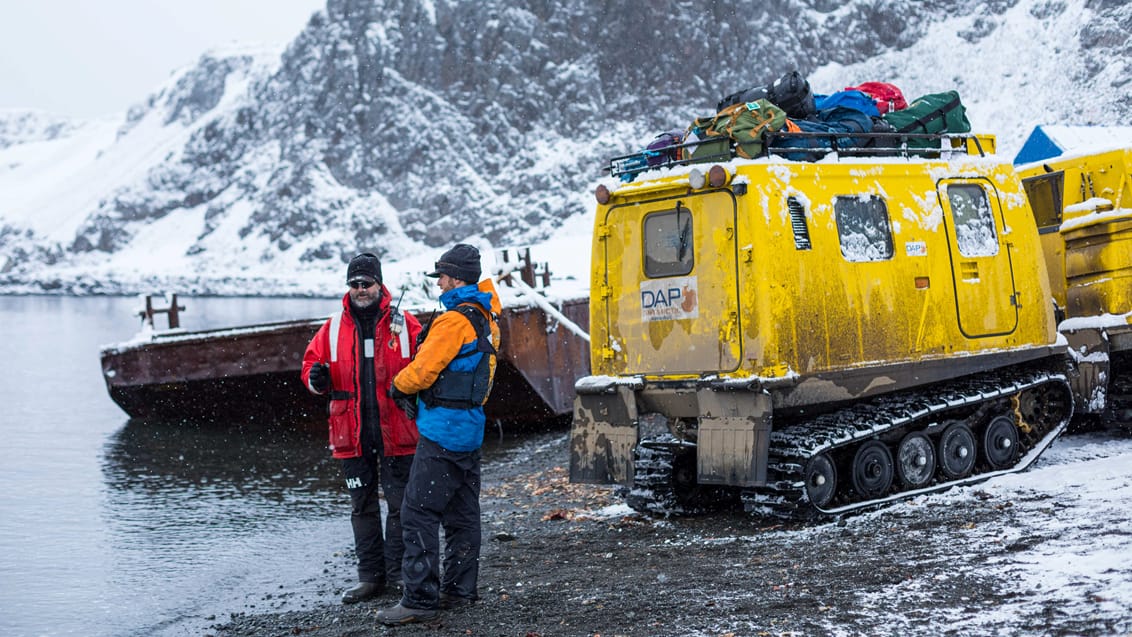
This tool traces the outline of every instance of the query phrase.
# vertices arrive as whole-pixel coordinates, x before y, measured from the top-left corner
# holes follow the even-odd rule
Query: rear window
[[[834,212],[840,240],[841,252],[846,260],[852,262],[867,262],[891,259],[894,253],[893,243],[886,206],[884,200],[874,195],[860,195],[858,196],[843,196],[834,198]]]
[[[690,209],[678,202],[673,210],[654,213],[647,215],[644,220],[644,269],[647,277],[654,278],[686,275],[692,271],[694,265],[693,248],[693,222]]]

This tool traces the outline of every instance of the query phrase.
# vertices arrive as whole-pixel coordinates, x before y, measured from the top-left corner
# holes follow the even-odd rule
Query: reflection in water
[[[273,426],[269,423],[216,425],[211,423],[171,422],[131,419],[107,442],[103,466],[107,484],[114,491],[136,491],[157,499],[217,493],[275,502],[302,494],[315,494],[337,483],[337,468],[331,461],[324,427],[318,424],[307,427]]]
[[[185,518],[195,512],[202,516],[197,522],[225,523],[236,533],[245,523],[260,527],[262,515],[304,515],[327,511],[331,501],[339,494],[340,472],[327,451],[323,427],[288,428],[266,424],[217,426],[208,424],[130,419],[106,444],[103,467],[111,507],[116,515],[127,512],[113,505],[116,500],[127,501],[131,511],[144,502],[154,524],[186,522]],[[217,520],[217,513],[231,509],[226,520]]]
[[[219,426],[203,424],[130,420],[106,445],[103,462],[106,501],[103,512],[115,558],[122,561],[121,568],[113,568],[115,583],[126,588],[160,589],[162,584],[208,588],[213,578],[279,577],[279,566],[270,566],[286,552],[295,558],[293,546],[314,528],[341,521],[342,531],[348,530],[348,498],[341,483],[340,469],[326,448],[324,428],[315,426],[296,429],[261,424]],[[311,537],[309,550],[321,554],[330,548]]]

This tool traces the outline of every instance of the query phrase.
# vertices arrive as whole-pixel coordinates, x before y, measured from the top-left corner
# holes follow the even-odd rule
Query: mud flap
[[[1070,382],[1075,398],[1075,414],[1095,414],[1103,412],[1107,404],[1107,393],[1110,376],[1109,342],[1105,330],[1088,328],[1063,332],[1070,346],[1069,353],[1076,364],[1076,373],[1071,375]]]
[[[769,441],[771,428],[772,404],[769,394],[740,391],[731,392],[702,389],[696,393],[700,411],[697,456],[697,481],[701,484],[737,486],[760,486],[766,483]]]
[[[633,476],[633,450],[638,441],[638,412],[633,390],[625,387],[616,387],[616,393],[578,394],[576,398],[570,443],[570,482],[580,483],[632,485]]]

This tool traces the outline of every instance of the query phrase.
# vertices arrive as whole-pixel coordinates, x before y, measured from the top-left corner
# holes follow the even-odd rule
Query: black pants
[[[440,593],[471,599],[478,598],[477,589],[481,534],[479,495],[481,483],[480,470],[480,451],[452,452],[421,436],[406,489],[402,517],[405,546],[402,573],[405,586],[402,601],[403,607],[419,609],[434,609],[438,607]],[[440,574],[439,528],[444,528],[445,544],[443,578]]]
[[[402,523],[402,505],[414,455],[388,456],[382,458],[382,467],[380,479],[387,506],[385,533],[384,557],[387,580],[391,582],[398,582],[402,580],[402,562],[404,550]]]
[[[379,463],[376,455],[367,454],[358,458],[342,459],[342,466],[352,504],[351,519],[358,565],[358,578],[359,582],[382,583],[401,579],[401,561],[404,548],[401,525],[401,506],[413,456],[382,457]],[[382,526],[378,486],[379,482],[386,495],[388,511],[384,536]]]

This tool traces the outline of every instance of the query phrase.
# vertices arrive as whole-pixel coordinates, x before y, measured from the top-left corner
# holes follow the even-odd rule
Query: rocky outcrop
[[[662,0],[652,2],[565,0],[329,0],[280,56],[207,55],[128,114],[117,139],[122,144],[158,128],[183,131],[183,140],[157,158],[140,179],[112,186],[92,209],[74,211],[83,220],[71,239],[41,246],[35,254],[9,237],[24,236],[16,223],[0,235],[0,285],[32,284],[44,266],[65,263],[74,255],[111,259],[149,225],[173,215],[200,215],[186,254],[248,269],[266,261],[338,268],[356,249],[371,249],[390,259],[472,237],[498,245],[543,240],[566,218],[587,211],[585,196],[606,157],[641,146],[651,135],[711,112],[720,95],[770,81],[788,69],[810,72],[829,63],[848,65],[917,43],[932,26],[955,16],[972,16],[960,36],[973,46],[996,35],[1002,14],[1017,0],[929,0],[913,3],[886,0],[745,2]],[[1058,55],[1086,54],[1082,62],[1067,59],[1066,68],[1080,69],[1081,81],[1126,82],[1129,53],[1130,8],[1123,2],[1086,0],[1094,18],[1079,33],[1080,46],[1066,46]],[[1051,0],[1035,4],[1030,13],[1054,15],[1066,10],[1067,2]],[[233,237],[249,246],[246,253],[230,254]],[[11,135],[0,119],[0,144]]]

